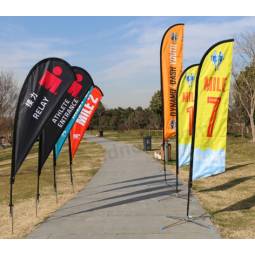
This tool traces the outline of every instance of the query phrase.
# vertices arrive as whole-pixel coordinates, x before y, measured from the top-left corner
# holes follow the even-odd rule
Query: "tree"
[[[18,89],[16,80],[14,77],[14,73],[10,71],[8,72],[1,71],[0,74],[0,137],[5,136],[9,133],[12,133],[13,129],[14,121],[14,116],[20,89]],[[3,147],[2,142],[0,145]]]
[[[114,130],[118,128],[119,120],[118,116],[113,116],[109,122],[109,127],[110,125],[111,130]]]
[[[235,81],[234,91],[239,97],[240,101],[243,106],[249,117],[252,131],[252,141],[255,142],[255,127],[254,122],[255,100],[255,30],[253,30],[252,33],[245,31],[244,33],[240,33],[240,39],[235,35],[234,51],[237,56],[237,60],[233,64],[233,68],[232,73],[234,77]]]
[[[143,112],[144,111],[142,107],[140,106],[138,106],[135,110],[135,111],[139,111]]]
[[[99,129],[106,130],[108,129],[110,121],[111,121],[111,117],[107,116],[102,116],[99,123]]]
[[[150,134],[150,130],[154,125],[153,126],[154,113],[148,108],[147,107],[144,111],[144,118],[148,128],[149,128],[149,136]]]
[[[127,128],[128,129],[128,133],[130,133],[130,128],[133,121],[133,114],[130,114],[129,116],[124,119],[124,124]]]
[[[156,91],[152,97],[151,101],[150,102],[150,106],[149,106],[152,111],[156,114],[160,116],[162,116],[162,100],[161,91],[159,90],[157,91]]]
[[[101,118],[104,114],[106,110],[105,107],[101,102],[102,101],[100,101],[96,110],[97,116],[98,114],[99,121],[100,123]]]
[[[240,100],[239,96],[234,90],[232,91],[234,92],[230,93],[229,106],[228,118],[230,123],[241,126],[242,132],[242,137],[244,140],[245,136],[245,127],[247,127],[250,123],[249,117],[241,101]],[[234,82],[233,87],[234,88],[235,88],[236,84]]]
[[[106,110],[107,111],[105,107],[101,102],[102,101],[100,101],[96,110],[92,118],[90,123],[92,124],[90,125],[99,125],[100,123],[100,121],[103,115],[105,115]]]
[[[122,111],[120,117],[119,115],[120,121],[120,123],[124,123],[125,121],[125,119],[127,119],[129,115],[133,112],[134,112],[134,109],[130,107],[128,107],[128,108]]]
[[[152,117],[151,121],[154,127],[155,126],[157,130],[157,136],[158,134],[158,128],[161,126],[162,122],[162,117],[156,114],[153,114]]]
[[[140,126],[142,122],[144,119],[143,112],[138,110],[134,111],[131,115],[131,117],[134,121],[135,122],[136,122],[139,128],[139,132],[140,130]]]

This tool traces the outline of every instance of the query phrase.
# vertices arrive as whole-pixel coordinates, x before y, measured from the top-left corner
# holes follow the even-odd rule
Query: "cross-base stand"
[[[162,227],[161,230],[162,230],[169,227],[173,226],[178,223],[185,221],[187,222],[191,222],[204,227],[209,229],[214,230],[214,228],[210,227],[199,222],[194,220],[195,219],[199,218],[200,217],[202,216],[196,217],[193,219],[192,220],[192,216],[185,216],[187,217],[183,218],[180,220],[171,224],[166,226],[167,227]],[[164,217],[168,218],[172,218],[174,217],[170,217],[165,215]],[[208,216],[209,218],[212,216],[205,215]]]

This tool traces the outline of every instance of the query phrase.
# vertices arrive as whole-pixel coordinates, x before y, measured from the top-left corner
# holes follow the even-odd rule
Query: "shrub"
[[[118,128],[119,131],[126,131],[127,129],[125,125],[124,124],[120,124]]]

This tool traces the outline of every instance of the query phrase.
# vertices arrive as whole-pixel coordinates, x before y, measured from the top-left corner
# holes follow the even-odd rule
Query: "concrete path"
[[[53,215],[25,238],[95,238],[99,239],[104,238],[121,238],[125,239],[130,238],[155,238],[159,239],[168,238],[221,238],[217,230],[211,230],[193,223],[183,221],[175,225],[161,230],[161,228],[173,223],[186,216],[187,200],[183,199],[172,198],[156,202],[169,194],[173,194],[176,189],[160,183],[163,179],[163,166],[147,154],[131,145],[120,143],[89,135],[85,135],[85,138],[104,146],[106,150],[106,157],[101,168],[83,190],[76,195]],[[194,197],[195,201],[190,203],[190,214],[194,217],[205,215],[205,213],[198,201]],[[197,219],[201,223],[214,227],[209,217],[204,216]],[[167,180],[171,183],[175,183],[175,176],[168,171],[167,176]],[[187,185],[180,186],[181,194],[187,194]],[[167,218],[163,215],[171,216],[173,218]]]

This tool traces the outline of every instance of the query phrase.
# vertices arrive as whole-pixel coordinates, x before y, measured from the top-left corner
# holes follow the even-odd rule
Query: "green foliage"
[[[101,119],[99,123],[99,129],[101,129],[105,130],[109,129],[109,125],[111,118],[110,116],[104,116],[102,117],[101,118]]]
[[[118,128],[119,120],[118,116],[113,116],[109,122],[110,129],[112,130],[116,130]]]
[[[156,91],[152,97],[152,98],[150,102],[150,106],[149,106],[152,111],[157,115],[162,116],[162,103],[161,103],[162,101],[161,90],[157,90],[159,91]]]

